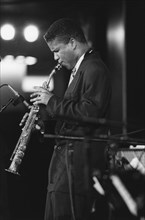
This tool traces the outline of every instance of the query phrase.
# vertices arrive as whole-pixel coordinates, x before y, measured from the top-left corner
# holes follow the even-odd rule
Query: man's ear
[[[77,41],[73,38],[70,38],[70,43],[73,49],[76,49],[77,45]]]

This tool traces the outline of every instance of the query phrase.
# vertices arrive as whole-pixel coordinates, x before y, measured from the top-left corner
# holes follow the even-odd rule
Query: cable
[[[145,131],[145,129],[139,129],[141,130],[137,130],[130,132],[126,133],[126,135],[128,135],[138,133],[144,131]],[[118,134],[112,135],[109,136],[112,137],[122,136],[122,133]]]
[[[1,86],[0,84],[0,88],[4,86],[8,86],[8,84],[2,84]]]
[[[70,200],[71,206],[72,216],[73,220],[76,220],[75,213],[74,202],[72,188],[72,183],[73,185],[72,178],[72,170],[71,168],[69,169],[68,155],[69,156],[68,154],[69,148],[71,145],[67,146],[66,146],[65,157],[66,163],[66,167],[68,178],[69,191],[70,195]],[[69,143],[67,141],[66,145]],[[72,155],[72,152],[71,153]]]

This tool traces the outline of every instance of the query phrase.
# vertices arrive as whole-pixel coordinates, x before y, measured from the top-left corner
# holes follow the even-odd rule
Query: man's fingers
[[[40,96],[40,93],[39,92],[35,92],[31,94],[30,97]]]

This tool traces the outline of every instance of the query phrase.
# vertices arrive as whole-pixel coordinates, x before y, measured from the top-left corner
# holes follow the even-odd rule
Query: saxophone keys
[[[25,155],[23,151],[19,150],[17,152],[16,161],[18,158],[18,161],[20,161],[21,164],[21,160],[24,156]]]
[[[22,119],[19,125],[19,126],[23,126],[26,121],[26,118],[27,120],[29,113],[28,115],[28,111],[27,114],[26,112]]]
[[[26,145],[20,145],[19,149],[21,150],[19,151],[25,151],[26,149]]]

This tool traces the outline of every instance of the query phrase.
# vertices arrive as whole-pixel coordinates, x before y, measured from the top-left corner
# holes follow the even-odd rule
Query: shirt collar
[[[74,68],[73,67],[72,72],[75,72],[76,73],[81,63],[84,58],[85,52],[79,59],[76,64]]]

